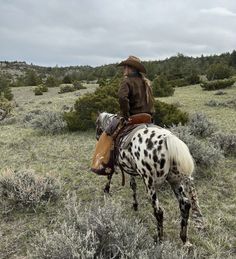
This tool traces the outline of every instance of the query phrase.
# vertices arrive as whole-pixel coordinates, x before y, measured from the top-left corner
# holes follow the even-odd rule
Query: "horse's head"
[[[96,139],[98,140],[100,136],[106,128],[110,123],[115,115],[113,114],[112,114],[105,112],[101,112],[103,113],[99,113],[99,114],[96,121]]]

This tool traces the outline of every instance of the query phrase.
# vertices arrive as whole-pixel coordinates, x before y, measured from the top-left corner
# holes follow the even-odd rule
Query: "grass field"
[[[67,192],[75,192],[78,198],[82,203],[87,204],[94,200],[102,201],[108,198],[104,197],[103,188],[106,182],[106,178],[93,175],[89,170],[91,156],[95,143],[94,131],[67,133],[51,136],[47,135],[43,136],[32,129],[24,128],[20,121],[25,114],[34,109],[46,110],[63,111],[64,106],[73,106],[74,102],[78,97],[76,93],[82,94],[87,91],[94,91],[95,85],[88,85],[88,90],[83,90],[72,93],[58,95],[58,88],[52,88],[42,96],[34,96],[31,87],[14,88],[13,91],[17,105],[13,113],[16,119],[16,123],[9,125],[0,125],[0,154],[1,170],[8,168],[15,170],[23,168],[32,168],[39,174],[50,173],[59,177],[63,185],[63,192],[65,196]],[[206,171],[204,175],[196,175],[196,186],[198,190],[200,202],[206,222],[206,230],[199,232],[190,224],[189,237],[194,246],[194,254],[199,254],[201,258],[236,258],[236,241],[235,237],[236,229],[235,219],[236,211],[236,178],[235,174],[236,158],[228,158],[213,171]],[[51,228],[53,220],[56,216],[62,204],[59,200],[57,204],[49,204],[46,209],[35,212],[16,211],[10,212],[7,216],[3,214],[3,208],[0,208],[0,253],[0,258],[27,258],[26,254],[27,248],[38,231],[44,228]],[[213,107],[205,106],[206,102],[213,99],[221,101],[230,100],[236,96],[236,87],[224,90],[227,94],[221,96],[214,95],[215,91],[202,91],[199,85],[177,88],[173,97],[160,98],[160,100],[170,103],[179,103],[181,109],[190,112],[204,112],[218,127],[222,132],[236,133],[236,113],[234,108]],[[179,214],[178,205],[168,185],[166,185],[159,192],[159,199],[165,211],[165,221],[164,226],[165,238],[178,246],[182,246],[178,236],[179,230]],[[131,191],[127,180],[125,188],[121,186],[121,177],[116,175],[112,184],[110,199],[120,201],[127,211],[127,217],[134,213],[131,209],[132,200]],[[141,210],[135,214],[147,224],[152,232],[155,227],[151,208],[142,182],[138,180],[138,197]]]

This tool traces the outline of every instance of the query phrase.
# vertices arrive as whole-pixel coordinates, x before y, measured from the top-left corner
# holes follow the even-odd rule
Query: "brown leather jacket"
[[[118,93],[120,106],[121,114],[121,116],[127,118],[132,115],[140,113],[146,113],[153,114],[154,110],[153,103],[153,97],[149,98],[149,100],[147,100],[146,93],[146,86],[142,77],[138,75],[134,75],[136,76],[126,76],[121,83],[120,88]]]

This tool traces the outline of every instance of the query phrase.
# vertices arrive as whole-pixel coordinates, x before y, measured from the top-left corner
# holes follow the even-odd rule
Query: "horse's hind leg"
[[[107,181],[106,185],[104,189],[104,193],[108,193],[109,195],[110,189],[111,181],[113,174],[111,174],[107,176],[108,182]]]
[[[191,204],[192,213],[192,217],[195,223],[195,226],[200,229],[204,228],[204,224],[203,217],[199,204],[197,192],[195,188],[195,187],[194,183],[192,179],[188,177],[187,176],[184,180],[184,183],[186,188],[186,192],[188,193]]]
[[[169,176],[167,179],[171,186],[174,192],[176,197],[179,202],[179,206],[181,214],[181,226],[180,237],[184,244],[188,241],[187,234],[187,230],[189,215],[190,207],[191,209],[191,204],[184,191],[184,188],[180,181],[176,181],[176,179],[173,181],[171,181],[171,177]]]
[[[135,179],[134,175],[133,177],[132,175],[130,181],[130,186],[133,192],[133,208],[136,212],[138,210],[138,206],[137,195],[136,191],[137,189],[137,185]]]

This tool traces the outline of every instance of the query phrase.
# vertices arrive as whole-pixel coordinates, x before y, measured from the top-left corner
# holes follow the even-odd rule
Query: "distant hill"
[[[230,52],[217,55],[206,56],[196,57],[192,57],[186,56],[182,54],[178,54],[164,60],[152,61],[145,61],[143,62],[147,69],[147,75],[150,79],[154,79],[156,75],[164,74],[173,79],[178,78],[182,78],[193,71],[199,74],[204,74],[209,66],[214,63],[222,63],[231,67],[235,72],[236,68],[236,51],[234,50],[231,54]],[[117,69],[116,64],[103,65],[98,67],[84,66],[48,67],[40,66],[32,64],[27,64],[26,62],[18,61],[8,62],[10,61],[0,61],[0,74],[7,74],[14,77],[18,77],[24,74],[28,70],[34,70],[43,77],[50,75],[61,77],[68,73],[79,80],[94,80],[102,78],[109,78],[113,77],[118,74],[120,70]]]

